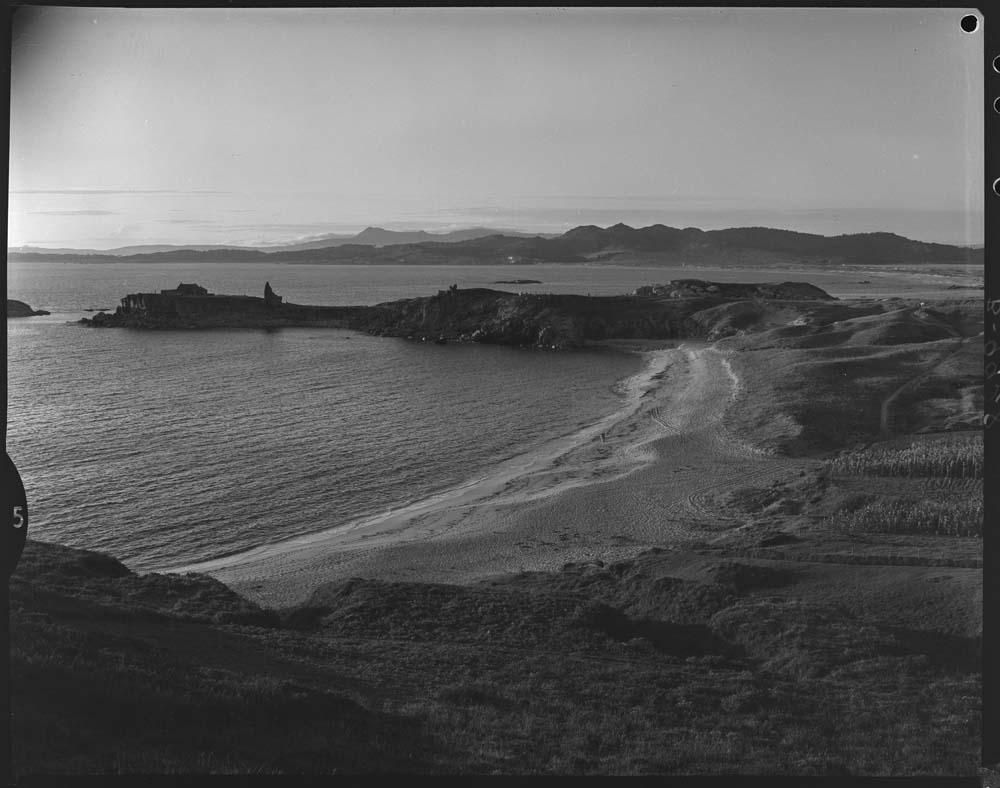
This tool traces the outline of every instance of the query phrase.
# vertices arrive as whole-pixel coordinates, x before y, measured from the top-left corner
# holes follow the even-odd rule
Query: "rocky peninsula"
[[[801,282],[750,284],[705,282],[694,278],[640,288],[631,295],[609,296],[514,293],[483,288],[460,289],[455,285],[432,296],[398,300],[370,306],[310,306],[287,303],[266,284],[263,297],[212,294],[198,284],[183,284],[172,290],[127,295],[113,314],[103,312],[79,322],[87,326],[150,329],[319,326],[349,329],[377,335],[439,341],[465,341],[558,349],[580,347],[589,342],[616,339],[675,339],[691,337],[717,339],[747,330],[781,303],[819,303],[836,300],[817,286]]]
[[[12,299],[6,299],[6,317],[13,318],[50,315],[50,312],[43,310],[36,310],[24,302]]]
[[[119,327],[147,329],[260,328],[273,328],[299,326],[318,326],[338,328],[352,328],[371,307],[336,307],[299,305],[286,302],[272,290],[269,283],[265,284],[263,297],[215,294],[195,283],[181,283],[176,288],[155,293],[135,293],[126,295],[113,313],[99,312],[91,318],[82,318],[79,323],[93,327]]]

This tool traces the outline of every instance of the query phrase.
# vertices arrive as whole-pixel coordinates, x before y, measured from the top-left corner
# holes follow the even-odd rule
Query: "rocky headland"
[[[257,328],[274,328],[300,326],[316,326],[351,329],[371,307],[335,307],[299,305],[285,302],[266,282],[263,297],[215,294],[196,284],[182,283],[176,288],[155,293],[135,293],[126,295],[114,312],[99,312],[91,318],[82,318],[79,323],[93,327],[118,327],[146,329]]]
[[[6,317],[13,318],[50,315],[50,312],[45,310],[36,310],[24,302],[12,299],[6,299]]]
[[[183,284],[173,290],[127,295],[114,313],[102,313],[79,321],[88,326],[157,329],[230,327],[270,328],[286,326],[322,326],[362,331],[375,335],[439,341],[465,341],[558,349],[581,347],[589,342],[616,339],[674,339],[691,337],[716,339],[748,330],[782,303],[817,304],[836,300],[820,288],[801,282],[752,284],[720,283],[686,279],[641,288],[631,295],[601,296],[516,293],[482,288],[460,289],[454,285],[432,296],[398,300],[371,306],[309,306],[286,303],[266,285],[264,297],[216,295],[195,284]]]

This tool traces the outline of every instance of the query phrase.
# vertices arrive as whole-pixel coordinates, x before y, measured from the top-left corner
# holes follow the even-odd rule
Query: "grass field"
[[[319,589],[307,605],[283,611],[262,611],[203,577],[134,576],[112,561],[41,543],[29,543],[13,589],[15,757],[20,773],[235,773],[364,772],[626,774],[674,772],[940,774],[972,774],[978,753],[979,639],[967,630],[941,634],[874,617],[858,606],[798,592],[814,572],[808,565],[790,571],[773,562],[727,559],[718,551],[652,552],[629,562],[459,586],[350,581]],[[940,590],[959,596],[975,570],[950,570],[937,575]],[[683,558],[686,567],[701,566],[701,579],[679,579],[666,573]]]
[[[982,481],[983,475],[983,443],[981,434],[964,432],[942,436],[928,436],[884,444],[875,444],[859,450],[843,452],[830,463],[833,473],[843,477],[888,477],[945,482],[934,486],[932,496],[925,494],[895,495],[878,490],[874,483],[870,494],[856,496],[829,520],[831,527],[850,533],[922,534],[982,538],[984,509],[982,495],[970,498],[967,485],[946,483],[951,481],[970,480]]]
[[[888,533],[921,534],[970,537],[982,537],[983,515],[984,511],[982,501],[941,503],[931,499],[913,500],[892,499],[868,502],[853,511],[846,511],[831,521],[832,526],[850,533]]]
[[[958,479],[982,479],[984,463],[982,434],[978,433],[959,433],[936,438],[912,441],[902,445],[880,445],[841,454],[832,463],[833,472],[875,476],[920,477],[944,477]]]

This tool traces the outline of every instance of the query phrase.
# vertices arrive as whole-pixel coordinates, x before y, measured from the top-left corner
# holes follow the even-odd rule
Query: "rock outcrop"
[[[717,338],[752,329],[755,321],[769,311],[767,304],[804,301],[817,302],[835,300],[824,291],[805,283],[755,284],[712,283],[699,280],[684,280],[622,296],[584,296],[580,295],[513,293],[484,289],[438,291],[438,295],[383,304],[360,318],[365,322],[357,327],[379,335],[421,338],[440,335],[477,342],[544,347],[552,349],[579,347],[590,341],[613,339],[670,339],[688,337]]]
[[[50,312],[43,310],[36,310],[27,304],[21,301],[12,299],[6,299],[6,316],[9,318],[14,318],[49,315]]]

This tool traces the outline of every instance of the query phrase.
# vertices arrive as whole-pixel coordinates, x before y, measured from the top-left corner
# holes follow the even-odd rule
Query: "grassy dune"
[[[754,331],[722,340],[718,347],[732,351],[731,364],[745,383],[739,400],[726,418],[733,430],[773,450],[794,455],[817,455],[898,434],[980,428],[982,413],[982,305],[980,301],[958,300],[929,307],[907,302],[846,302],[804,309],[792,321],[784,314],[778,327],[761,320]]]
[[[979,639],[974,620],[940,631],[873,612],[864,598],[837,597],[828,566],[731,557],[718,548],[652,551],[624,563],[567,567],[559,573],[515,576],[469,587],[356,580],[320,588],[305,606],[264,612],[204,577],[135,576],[110,560],[33,541],[14,584],[15,758],[21,773],[295,773],[303,772],[608,773],[973,773],[978,753]],[[977,582],[975,569],[921,569],[940,597],[923,606],[923,621],[944,619]],[[907,593],[911,567],[854,567],[859,584],[877,573],[883,592]]]

